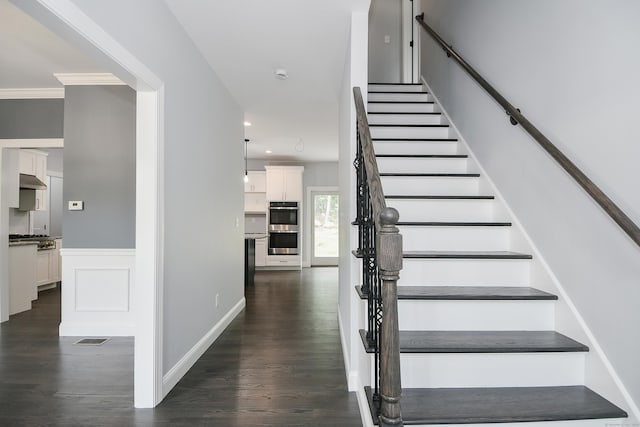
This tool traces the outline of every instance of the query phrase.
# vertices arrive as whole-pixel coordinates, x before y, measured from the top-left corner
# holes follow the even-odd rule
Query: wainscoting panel
[[[135,323],[133,297],[134,293],[135,263],[135,249],[62,249],[62,297],[61,320],[59,332],[61,336],[133,336]]]

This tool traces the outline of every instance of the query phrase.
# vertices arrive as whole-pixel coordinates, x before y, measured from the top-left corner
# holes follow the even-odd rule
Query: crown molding
[[[54,75],[64,86],[71,85],[125,85],[125,83],[110,73],[54,73]]]
[[[0,99],[59,99],[64,98],[64,88],[14,88],[10,89],[0,89]]]

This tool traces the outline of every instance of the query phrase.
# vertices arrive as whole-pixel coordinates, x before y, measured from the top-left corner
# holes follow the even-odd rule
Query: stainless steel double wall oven
[[[299,209],[298,202],[282,201],[273,201],[269,203],[268,222],[269,242],[268,255],[295,255],[299,254]]]

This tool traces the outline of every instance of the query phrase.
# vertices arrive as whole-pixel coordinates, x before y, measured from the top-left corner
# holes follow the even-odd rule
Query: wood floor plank
[[[314,426],[318,425],[359,426],[361,421],[355,394],[347,391],[337,320],[338,273],[336,268],[314,268],[301,271],[256,272],[255,286],[246,290],[247,308],[238,316],[156,409],[133,409],[133,338],[113,338],[101,346],[73,346],[77,338],[59,338],[57,334],[60,306],[60,290],[45,291],[34,304],[34,310],[14,316],[0,327],[0,425],[13,426],[73,425],[82,426],[215,426]]]

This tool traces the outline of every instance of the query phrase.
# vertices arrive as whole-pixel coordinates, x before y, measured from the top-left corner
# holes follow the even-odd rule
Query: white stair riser
[[[368,114],[368,120],[369,124],[442,124],[442,116],[439,114]]]
[[[376,102],[374,103],[368,103],[367,108],[368,113],[369,112],[432,112],[436,111],[435,104],[431,103],[382,103]]]
[[[373,142],[375,154],[409,154],[414,155],[423,154],[430,155],[453,154],[458,154],[459,145],[457,141],[413,141],[392,140],[388,141],[375,141]]]
[[[419,84],[411,85],[404,85],[382,84],[368,84],[368,92],[382,91],[387,92],[420,92],[424,91],[425,87]]]
[[[530,286],[530,260],[505,259],[404,259],[398,286],[434,286],[443,285],[466,286]]]
[[[475,177],[408,177],[382,176],[381,179],[383,190],[385,195],[434,195],[457,196],[467,196],[478,195],[479,185],[479,178]]]
[[[429,94],[425,93],[390,93],[392,94],[384,93],[369,93],[367,101],[394,101],[415,102],[432,101]]]
[[[554,301],[488,301],[466,300],[457,301],[443,300],[398,300],[398,306],[399,312],[398,317],[400,330],[456,330],[460,331],[471,330],[508,330],[517,331],[554,330]]]
[[[389,158],[377,157],[378,168],[380,173],[467,173],[469,158]],[[383,154],[376,151],[377,154]]]
[[[577,385],[584,384],[584,353],[575,353],[560,352],[556,353],[506,353],[502,354],[480,353],[462,354],[458,353],[440,354],[401,354],[401,382],[403,388],[494,387],[556,386]]]
[[[446,226],[400,226],[399,228],[403,238],[403,250],[423,250],[428,247],[430,250],[469,251],[492,251],[509,250],[510,246],[510,227],[500,226],[489,226],[485,227],[467,226],[450,227]]]
[[[371,127],[370,130],[372,138],[421,138],[426,139],[449,138],[449,134],[450,130],[449,127],[403,127],[391,126],[389,127]]]
[[[400,214],[400,221],[410,222],[415,221],[490,221],[494,220],[494,213],[495,201],[491,199],[468,199],[446,200],[431,200],[427,199],[421,200],[412,199],[408,200],[396,199],[386,199],[387,206],[396,208]]]

